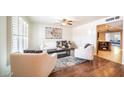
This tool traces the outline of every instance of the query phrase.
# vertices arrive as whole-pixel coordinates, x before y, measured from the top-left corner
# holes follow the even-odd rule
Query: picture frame
[[[62,39],[62,29],[60,28],[47,27],[45,27],[45,35],[46,39]]]

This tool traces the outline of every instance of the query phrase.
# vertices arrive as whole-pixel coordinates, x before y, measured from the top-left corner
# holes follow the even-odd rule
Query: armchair
[[[16,76],[19,77],[17,76],[21,77],[19,76],[26,77],[31,77],[29,76],[34,77],[47,76],[51,73],[54,68],[55,65],[57,61],[57,56],[58,55],[54,54],[51,56],[46,53],[37,53],[39,54],[33,53],[14,53],[10,55],[10,59],[11,69],[12,76]]]
[[[91,45],[86,46],[88,47],[83,48],[83,47],[76,49],[75,50],[74,56],[81,59],[93,60],[94,56],[94,46],[90,44]]]

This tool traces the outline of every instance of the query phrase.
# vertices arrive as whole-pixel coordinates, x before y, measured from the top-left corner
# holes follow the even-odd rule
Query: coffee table
[[[71,50],[75,50],[72,48],[65,48],[63,49],[48,49],[47,52],[48,54],[57,53],[57,57],[60,58],[68,56],[70,56],[71,52],[70,54]]]

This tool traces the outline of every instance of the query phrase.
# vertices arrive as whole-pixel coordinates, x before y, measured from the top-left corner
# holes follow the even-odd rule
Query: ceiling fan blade
[[[71,25],[72,25],[72,22],[74,21],[66,19],[62,19],[62,24],[66,25],[64,24]]]
[[[68,22],[68,23],[66,24],[71,25],[73,24]]]
[[[68,20],[68,22],[74,22],[72,20]]]

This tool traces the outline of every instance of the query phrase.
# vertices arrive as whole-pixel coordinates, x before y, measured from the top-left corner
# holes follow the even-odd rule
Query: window
[[[28,25],[26,21],[24,21],[22,17],[12,17],[12,21],[11,19],[12,25],[11,24],[12,30],[12,42],[11,43],[12,47],[11,45],[12,49],[11,51],[14,52],[22,52],[23,50],[28,48]]]

